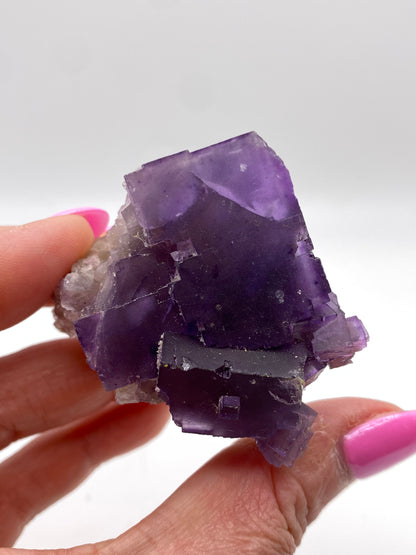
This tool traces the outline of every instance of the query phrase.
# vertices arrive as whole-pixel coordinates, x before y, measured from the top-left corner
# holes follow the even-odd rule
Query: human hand
[[[376,471],[415,449],[416,421],[414,413],[396,413],[398,408],[383,402],[361,399],[334,399],[311,404],[319,414],[314,427],[315,433],[306,452],[291,469],[277,469],[267,464],[252,440],[241,440],[219,454],[182,485],[165,503],[145,519],[116,539],[66,550],[71,555],[157,553],[235,553],[286,554],[293,553],[307,526],[319,513],[323,506],[358,475]],[[114,406],[111,394],[104,391],[94,373],[88,369],[76,340],[62,340],[37,346],[0,360],[0,443],[3,447],[17,438],[40,433],[39,437],[21,451],[0,465],[0,545],[9,546],[30,518],[74,487],[101,461],[141,444],[158,432],[167,417],[167,407],[143,405]],[[0,267],[10,269],[0,275],[0,326],[4,328],[17,323],[46,302],[57,283],[75,260],[85,254],[94,238],[83,217],[65,216],[14,228],[0,228]],[[386,414],[374,425],[365,426],[346,436],[350,430],[378,416]],[[26,550],[5,549],[0,549],[0,555],[32,553]],[[42,553],[57,554],[61,552],[48,550]]]
[[[102,462],[144,443],[158,433],[168,418],[168,410],[164,405],[153,406],[145,404],[119,406],[115,404],[113,393],[104,390],[96,374],[87,366],[80,344],[74,339],[64,339],[37,345],[0,359],[0,449],[16,440],[36,434],[40,435],[16,454],[0,464],[0,546],[11,546],[27,523],[38,513],[74,488]],[[72,264],[88,251],[94,240],[93,230],[84,217],[69,215],[15,227],[0,227],[0,330],[18,323],[49,301],[58,282],[70,269]],[[91,222],[97,236],[104,231],[108,220],[108,216]]]

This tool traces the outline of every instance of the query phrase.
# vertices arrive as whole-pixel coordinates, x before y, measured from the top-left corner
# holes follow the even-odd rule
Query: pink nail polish
[[[74,214],[75,215],[79,215],[85,218],[89,224],[96,238],[103,234],[106,230],[108,224],[109,218],[109,214],[104,210],[91,207],[81,207],[83,208],[78,208],[66,210],[53,215],[55,216],[68,215]]]
[[[416,452],[416,411],[405,411],[398,413],[393,413],[369,421],[351,430],[344,438],[343,445],[346,459],[354,475],[358,478],[363,478],[381,471],[405,459]]]

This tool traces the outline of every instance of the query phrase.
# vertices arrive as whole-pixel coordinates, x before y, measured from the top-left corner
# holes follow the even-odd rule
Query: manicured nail
[[[106,231],[109,220],[109,214],[104,210],[91,207],[84,207],[66,210],[53,215],[55,216],[68,215],[72,214],[81,216],[85,218],[91,227],[95,237],[96,238],[103,234]]]
[[[344,438],[343,445],[346,459],[354,475],[358,478],[363,478],[377,473],[405,459],[416,452],[416,411],[405,411],[389,414],[369,421],[351,430]]]

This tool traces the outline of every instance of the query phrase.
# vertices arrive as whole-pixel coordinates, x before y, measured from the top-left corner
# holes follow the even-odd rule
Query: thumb
[[[117,553],[259,553],[283,555],[293,554],[307,526],[328,502],[352,481],[360,462],[347,463],[357,452],[356,440],[350,432],[354,428],[369,430],[370,446],[373,426],[359,426],[382,415],[391,414],[393,417],[381,418],[375,422],[384,422],[400,415],[410,415],[413,419],[412,429],[399,434],[400,424],[396,422],[396,445],[389,448],[406,455],[416,448],[416,413],[397,413],[397,407],[381,401],[355,398],[343,398],[310,403],[318,414],[314,427],[314,435],[305,453],[291,468],[276,468],[268,464],[258,450],[253,440],[240,440],[216,456],[190,478],[159,508],[137,525],[118,538],[103,544],[100,551],[103,555]],[[385,466],[398,458],[384,452]],[[374,457],[383,458],[372,441],[375,448]],[[371,466],[371,453],[364,456]],[[380,464],[374,466],[374,471],[382,469]]]

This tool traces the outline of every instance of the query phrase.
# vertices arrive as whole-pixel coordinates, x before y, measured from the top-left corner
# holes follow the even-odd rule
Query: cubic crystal
[[[315,413],[302,402],[302,388],[312,381],[328,363],[332,368],[349,362],[356,351],[365,347],[368,335],[357,317],[346,318],[328,284],[320,260],[313,255],[311,241],[287,170],[280,159],[256,133],[252,132],[192,153],[186,151],[151,162],[125,177],[127,199],[113,228],[97,241],[85,259],[76,263],[57,290],[57,326],[70,334],[78,336],[90,366],[95,369],[107,390],[116,389],[119,402],[143,401],[168,403],[174,420],[184,431],[232,437],[253,437],[268,461],[276,465],[291,465],[307,446]]]

